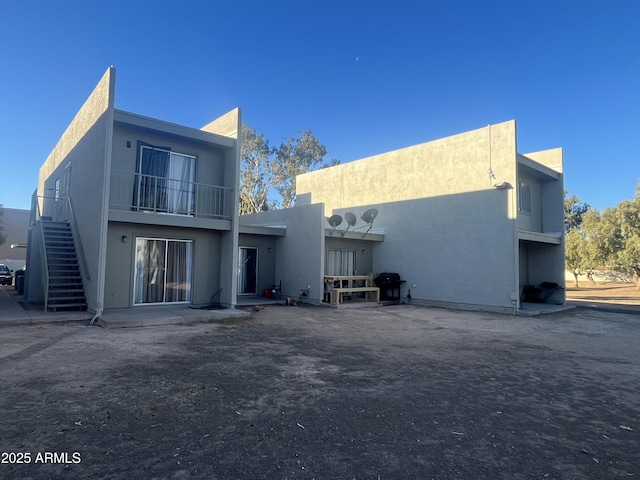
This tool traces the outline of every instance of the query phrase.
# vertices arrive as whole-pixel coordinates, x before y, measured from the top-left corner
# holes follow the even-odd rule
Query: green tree
[[[326,155],[326,147],[319,142],[312,134],[310,130],[301,133],[301,137],[297,139],[290,137],[276,149],[275,153],[274,168],[274,174],[276,178],[276,183],[275,187],[281,198],[281,206],[285,208],[293,207],[295,200],[295,179],[297,175],[307,172],[322,164],[324,156]]]
[[[578,275],[584,271],[590,277],[596,267],[604,267],[616,272],[633,273],[637,289],[640,290],[640,224],[640,184],[633,200],[624,200],[615,207],[605,209],[602,213],[591,208],[574,196],[567,198],[565,193],[565,228],[566,264],[568,270],[573,271],[578,286]]]
[[[622,201],[616,208],[611,210],[609,221],[612,225],[613,232],[616,243],[615,255],[610,263],[612,267],[623,271],[633,273],[637,288],[640,289],[640,282],[637,281],[640,274],[640,188],[637,188],[635,199]]]
[[[243,124],[242,129],[240,202],[240,211],[241,215],[279,208],[288,208],[295,205],[295,180],[296,176],[320,167],[336,165],[340,161],[334,160],[325,164],[326,147],[308,130],[301,133],[299,138],[288,137],[278,148],[270,147],[268,141],[263,135]]]
[[[602,214],[597,210],[591,210],[585,213],[582,220],[581,231],[586,243],[585,254],[585,262],[589,264],[587,273],[590,278],[593,271],[596,267],[611,267],[615,260],[616,253],[620,248],[619,238],[616,232],[616,228],[612,209],[606,209]]]
[[[579,275],[590,268],[590,265],[586,255],[587,244],[580,230],[575,228],[569,231],[565,236],[565,258],[567,270],[571,271],[575,279],[574,284],[576,288],[579,287]]]
[[[273,187],[274,178],[272,170],[272,150],[263,135],[243,124],[242,129],[241,162],[241,169],[239,193],[240,199],[239,214],[244,215],[272,209],[273,205],[268,198],[269,194]]]
[[[586,232],[582,230],[583,217],[592,209],[589,205],[583,202],[576,196],[567,197],[568,193],[565,189],[564,208],[565,248],[565,256],[566,268],[573,273],[575,281],[575,287],[579,287],[579,275],[586,272],[590,273],[593,266],[586,238]]]
[[[578,197],[574,195],[567,199],[568,192],[565,189],[564,208],[564,218],[565,232],[568,233],[573,229],[580,228],[584,214],[591,209],[590,205],[581,201]]]

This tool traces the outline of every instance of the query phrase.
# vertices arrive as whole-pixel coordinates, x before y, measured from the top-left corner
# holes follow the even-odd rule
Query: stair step
[[[49,276],[47,310],[52,311],[77,309],[86,310],[87,304],[74,239],[70,226],[68,222],[56,222],[42,218],[42,225],[47,265]]]
[[[48,309],[53,311],[54,312],[61,310],[86,310],[88,304],[84,303],[71,303],[69,304],[50,305],[49,304]]]
[[[85,297],[75,296],[69,296],[65,297],[59,297],[49,298],[49,305],[60,304],[67,304],[72,303],[76,304],[85,303],[86,305]]]

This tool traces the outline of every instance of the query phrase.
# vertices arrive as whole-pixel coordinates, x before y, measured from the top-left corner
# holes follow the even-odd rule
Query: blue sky
[[[565,158],[565,188],[600,210],[634,196],[640,173],[640,1],[540,0],[445,0],[380,2],[343,0],[303,1],[144,1],[128,0],[56,1],[6,0],[0,4],[0,203],[9,208],[29,208],[40,166],[109,65],[117,67],[116,108],[198,128],[235,107],[242,107],[244,121],[275,144],[308,128],[328,149],[327,159],[349,161],[513,119],[518,123],[518,150],[522,153],[563,146]]]

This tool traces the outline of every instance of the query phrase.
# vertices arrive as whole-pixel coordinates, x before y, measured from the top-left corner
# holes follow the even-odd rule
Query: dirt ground
[[[180,478],[233,479],[589,479],[640,478],[640,314],[579,309],[535,317],[517,317],[400,305],[377,308],[335,310],[330,308],[272,306],[252,313],[251,318],[231,323],[107,330],[81,325],[43,325],[0,328],[0,478],[43,479],[47,478],[164,479]]]
[[[590,302],[601,302],[609,304],[631,305],[640,306],[640,292],[634,284],[604,283],[591,284],[587,282],[580,282],[579,287],[573,287],[573,282],[567,282],[567,299],[571,301]]]

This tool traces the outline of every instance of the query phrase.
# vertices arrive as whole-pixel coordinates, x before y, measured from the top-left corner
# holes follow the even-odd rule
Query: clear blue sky
[[[275,144],[308,128],[328,149],[327,159],[336,158],[345,162],[513,119],[518,121],[518,150],[522,153],[557,147],[564,147],[566,189],[600,210],[634,196],[640,168],[640,1],[493,0],[365,1],[335,0],[311,1],[266,1],[6,0],[0,4],[0,203],[9,208],[29,208],[40,166],[108,66],[117,67],[116,108],[198,128],[238,105],[243,109],[244,121]]]

